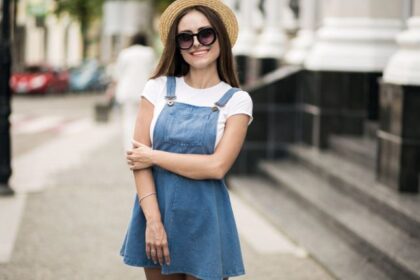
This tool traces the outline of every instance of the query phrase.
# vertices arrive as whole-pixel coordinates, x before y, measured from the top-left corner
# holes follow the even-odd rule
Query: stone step
[[[292,197],[287,188],[277,186],[272,182],[260,177],[252,176],[229,176],[227,183],[230,189],[253,207],[272,223],[293,240],[307,250],[310,256],[322,265],[337,279],[369,280],[384,280],[392,278],[372,264],[369,259],[355,251],[350,245],[345,242],[332,230],[321,221]]]
[[[298,161],[318,175],[324,178],[337,189],[361,203],[370,208],[371,211],[381,215],[384,218],[406,231],[408,234],[420,239],[420,194],[405,194],[397,192],[377,182],[373,171],[364,167],[342,159],[342,157],[327,151],[322,151],[309,147],[301,145],[291,145],[287,150],[290,157]]]
[[[314,213],[339,236],[361,254],[370,259],[377,267],[381,269],[394,279],[420,279],[420,240],[409,235],[404,231],[389,222],[379,215],[371,211],[362,204],[340,192],[337,188],[301,165],[288,160],[275,162],[264,161],[260,163],[260,169],[281,186],[293,193],[301,203],[302,208]]]
[[[366,167],[372,170],[372,173],[375,169],[376,158],[377,150],[377,142],[371,138],[367,137],[354,136],[346,135],[333,135],[329,137],[329,142],[331,150],[344,157],[356,163]]]

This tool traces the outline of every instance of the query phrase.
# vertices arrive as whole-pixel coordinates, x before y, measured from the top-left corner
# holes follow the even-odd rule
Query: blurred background
[[[420,0],[225,0],[237,16],[240,27],[238,40],[233,50],[242,88],[250,93],[254,103],[254,121],[250,126],[242,151],[226,179],[239,229],[247,274],[237,279],[420,279],[420,26]],[[115,100],[116,66],[119,54],[128,47],[134,35],[143,32],[158,59],[163,49],[157,31],[160,15],[172,0],[1,0],[0,83],[0,279],[145,279],[141,269],[124,265],[119,255],[135,196],[132,174],[125,165],[123,138],[124,106]]]

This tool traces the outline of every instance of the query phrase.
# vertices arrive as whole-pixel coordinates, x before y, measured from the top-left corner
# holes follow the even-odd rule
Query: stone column
[[[32,17],[28,19],[26,27],[27,30],[26,35],[26,42],[28,42],[25,47],[25,55],[26,61],[25,61],[27,65],[33,64],[37,64],[41,63],[45,61],[45,48],[44,41],[45,33],[45,29],[37,27],[35,22],[35,18]]]
[[[64,46],[65,40],[64,41],[65,31],[65,23],[63,19],[58,18],[54,16],[49,16],[46,20],[46,26],[49,31],[48,33],[49,35],[47,39],[47,47],[48,51],[46,60],[50,65],[63,67],[66,63],[64,55],[65,45]]]
[[[247,77],[247,70],[249,63],[249,58],[252,54],[252,51],[256,43],[255,36],[256,38],[256,32],[252,21],[253,15],[253,11],[258,8],[259,0],[243,0],[239,2],[239,12],[238,19],[240,27],[238,37],[236,44],[233,49],[233,52],[236,58],[237,65],[240,83],[242,84],[246,83]]]
[[[67,47],[68,51],[66,60],[68,66],[76,66],[80,64],[83,58],[82,49],[83,49],[82,42],[82,36],[81,36],[79,23],[73,21],[69,27],[68,36],[67,42],[68,40]]]
[[[315,40],[315,31],[319,22],[319,18],[320,0],[300,0],[299,25],[300,29],[298,32],[297,36],[291,43],[291,47],[285,56],[285,62],[289,64],[298,65],[302,65],[307,55]]]
[[[345,134],[362,135],[366,120],[377,120],[378,110],[378,80],[389,58],[396,49],[394,38],[401,29],[401,2],[393,0],[355,0],[351,1],[331,0],[323,0],[323,13],[324,17],[321,28],[317,32],[317,38],[304,63],[306,71],[299,91],[302,99],[303,107],[302,123],[305,129],[302,134],[306,143],[322,148],[328,147],[328,138],[330,134]]]
[[[400,33],[397,37],[399,48],[389,61],[384,72],[380,95],[380,117],[378,137],[377,177],[379,181],[394,189],[405,192],[419,192],[420,158],[420,35],[420,0],[414,0],[413,5],[413,16],[407,20],[407,29]]]
[[[263,29],[261,35],[260,34],[258,44],[253,54],[259,60],[260,70],[260,74],[264,74],[276,69],[278,65],[278,61],[283,57],[286,47],[287,39],[282,26],[282,15],[285,8],[285,0],[265,0],[264,5],[264,9],[265,19]]]

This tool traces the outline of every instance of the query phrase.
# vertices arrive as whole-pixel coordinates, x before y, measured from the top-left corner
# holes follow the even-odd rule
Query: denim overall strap
[[[176,78],[173,76],[168,76],[167,79],[166,86],[167,90],[165,98],[167,100],[167,104],[171,106],[173,105],[174,101],[176,98],[175,90],[176,88]]]
[[[218,107],[224,107],[226,104],[230,99],[233,95],[235,93],[241,90],[242,89],[236,88],[232,88],[230,89],[214,104]]]

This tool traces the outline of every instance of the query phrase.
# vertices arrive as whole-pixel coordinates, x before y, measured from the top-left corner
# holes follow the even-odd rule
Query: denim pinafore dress
[[[204,280],[220,280],[226,277],[237,276],[245,273],[242,259],[239,239],[228,193],[224,180],[209,179],[203,180],[196,180],[181,176],[154,165],[152,171],[156,189],[158,201],[163,223],[167,234],[171,261],[169,266],[164,264],[161,268],[162,274],[185,273]],[[219,113],[219,108],[224,106],[239,88],[231,88],[216,102],[214,107],[197,106],[184,103],[175,102],[176,98],[175,92],[176,86],[175,77],[167,77],[166,94],[167,103],[158,117],[153,134],[153,149],[161,150],[175,153],[202,154],[210,154],[214,153]],[[146,221],[136,194],[131,220],[120,253],[123,258],[124,263],[134,266],[147,267],[160,267],[147,258],[145,251],[145,233]]]

